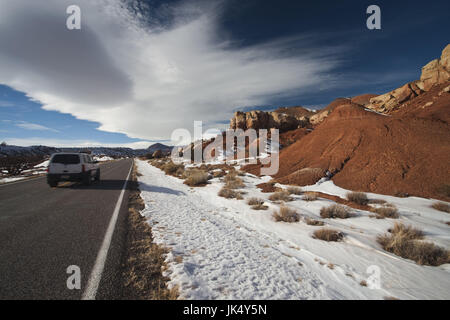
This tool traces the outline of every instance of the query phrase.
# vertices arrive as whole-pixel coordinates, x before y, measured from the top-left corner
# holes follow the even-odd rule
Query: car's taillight
[[[82,168],[82,172],[85,172],[85,165],[83,163]]]
[[[46,170],[47,174],[49,171],[49,167],[47,167]]]

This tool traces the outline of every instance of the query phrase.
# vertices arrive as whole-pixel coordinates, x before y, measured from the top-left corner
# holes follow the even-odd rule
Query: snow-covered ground
[[[246,185],[244,200],[226,199],[216,195],[223,185],[219,178],[212,179],[207,186],[194,188],[184,185],[182,180],[165,174],[160,170],[143,161],[137,160],[138,171],[143,175],[139,177],[141,193],[146,205],[142,212],[152,227],[155,241],[170,248],[167,258],[171,286],[179,285],[182,298],[189,299],[381,299],[388,297],[403,299],[450,299],[450,265],[442,265],[438,267],[422,266],[382,250],[376,241],[376,236],[383,233],[397,221],[418,227],[425,231],[426,239],[449,249],[450,239],[449,226],[444,223],[450,216],[446,213],[434,210],[429,206],[435,201],[414,197],[400,198],[368,193],[369,199],[383,199],[398,207],[401,219],[370,219],[371,212],[352,210],[358,216],[348,219],[325,219],[326,226],[338,229],[346,234],[343,242],[327,242],[311,238],[312,232],[321,227],[310,226],[303,222],[292,223],[274,222],[272,212],[280,206],[267,200],[269,193],[261,193],[256,184],[268,181],[269,177],[260,178],[249,175],[242,177]],[[290,207],[296,208],[302,215],[320,219],[319,211],[324,206],[331,205],[332,201],[324,199],[308,202],[294,195],[295,200],[286,204]],[[330,180],[315,185],[301,188],[344,197],[347,190],[337,187]],[[246,203],[246,199],[252,197],[264,198],[270,210],[262,211],[252,210]],[[362,280],[371,284],[374,269],[380,271],[380,289],[375,289],[359,285]]]

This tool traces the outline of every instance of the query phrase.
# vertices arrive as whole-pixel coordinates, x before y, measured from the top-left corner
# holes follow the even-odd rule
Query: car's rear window
[[[73,154],[64,154],[60,155],[55,155],[52,160],[52,163],[67,164],[78,164],[80,163],[80,159],[79,155]]]

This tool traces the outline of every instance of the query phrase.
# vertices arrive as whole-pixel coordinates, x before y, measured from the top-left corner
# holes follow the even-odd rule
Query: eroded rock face
[[[444,83],[450,79],[450,44],[443,49],[440,59],[436,59],[431,61],[422,68],[420,80],[415,81],[408,83],[403,86],[392,91],[370,99],[370,103],[365,107],[380,112],[387,113],[399,107],[403,103],[421,94],[426,91],[428,91],[435,85]]]
[[[273,112],[268,112],[255,110],[248,112],[235,112],[233,117],[230,121],[230,128],[235,130],[236,129],[240,129],[244,130],[251,129],[259,130],[260,129],[267,129],[274,128],[278,129],[282,132],[295,129],[306,126],[309,122],[307,116],[297,117],[291,115],[283,113]]]

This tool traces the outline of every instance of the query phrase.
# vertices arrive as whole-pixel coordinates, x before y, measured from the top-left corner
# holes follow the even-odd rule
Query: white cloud
[[[23,121],[20,121],[15,124],[15,125],[23,129],[29,130],[48,131],[58,132],[60,131],[44,126],[39,124],[31,123]]]
[[[124,133],[130,137],[148,140],[168,139],[175,128],[186,128],[193,131],[193,120],[200,120],[212,126],[218,121],[230,118],[233,109],[239,106],[262,105],[269,103],[274,96],[291,95],[313,87],[318,88],[331,82],[330,76],[325,76],[338,64],[334,53],[313,47],[310,37],[288,38],[248,47],[239,47],[230,40],[220,40],[217,21],[218,7],[196,3],[175,8],[171,12],[175,18],[171,23],[143,25],[117,2],[112,0],[92,1],[83,0],[77,1],[82,13],[81,30],[70,31],[65,28],[65,8],[74,1],[68,0],[14,0],[0,0],[0,43],[5,44],[0,47],[0,82],[24,92],[31,98],[43,104],[44,109],[69,113],[80,119],[98,121],[101,130]],[[286,53],[299,48],[294,55]]]
[[[146,149],[155,142],[149,141],[140,141],[128,143],[105,143],[94,141],[85,140],[63,139],[52,139],[36,137],[30,137],[28,138],[9,138],[5,139],[8,145],[26,146],[39,145],[43,145],[55,147],[128,147],[134,149]]]

